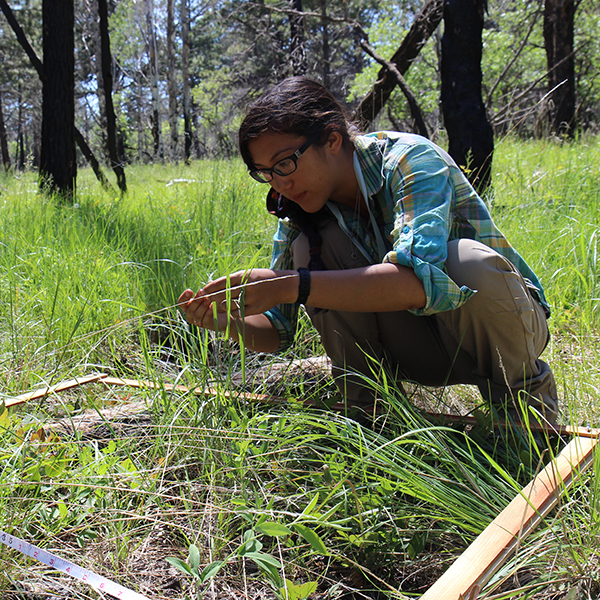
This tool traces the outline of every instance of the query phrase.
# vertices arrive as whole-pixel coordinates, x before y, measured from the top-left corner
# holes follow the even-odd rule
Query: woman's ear
[[[332,154],[337,154],[343,146],[343,138],[340,132],[334,129],[329,134],[328,140],[326,145]]]

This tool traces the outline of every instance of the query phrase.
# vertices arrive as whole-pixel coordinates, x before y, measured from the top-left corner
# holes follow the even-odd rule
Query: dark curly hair
[[[343,144],[348,147],[352,145],[352,140],[358,133],[356,126],[349,121],[343,108],[333,95],[320,83],[304,77],[292,77],[282,81],[266,92],[251,105],[239,129],[239,145],[242,158],[250,170],[254,168],[248,148],[249,142],[267,131],[302,136],[313,140],[315,145],[324,146],[331,132],[338,131],[342,136]]]

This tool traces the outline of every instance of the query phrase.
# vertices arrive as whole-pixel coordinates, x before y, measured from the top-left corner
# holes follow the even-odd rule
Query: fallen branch
[[[84,384],[98,381],[106,377],[106,374],[101,373],[80,378],[77,378],[61,382],[52,386],[48,386],[11,398],[9,398],[3,401],[5,407],[9,407],[29,401],[43,398],[54,393],[71,389]]]

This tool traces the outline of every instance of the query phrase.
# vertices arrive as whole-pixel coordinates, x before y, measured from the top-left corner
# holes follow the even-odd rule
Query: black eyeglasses
[[[313,141],[312,139],[308,139],[298,150],[291,155],[278,161],[272,168],[250,170],[249,174],[257,181],[261,183],[268,183],[272,181],[275,174],[282,176],[288,176],[297,170],[297,161],[302,154],[312,145]]]

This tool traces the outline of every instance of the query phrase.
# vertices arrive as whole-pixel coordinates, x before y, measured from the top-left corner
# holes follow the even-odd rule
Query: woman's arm
[[[355,269],[311,272],[311,291],[306,305],[326,309],[356,312],[388,312],[422,308],[427,303],[423,284],[411,268],[388,263],[383,263]]]
[[[263,313],[278,305],[295,303],[298,298],[299,276],[297,271],[274,271],[270,269],[255,269],[245,272],[239,272],[211,282],[194,295],[193,290],[186,290],[178,300],[188,322],[210,329],[223,332],[229,327],[230,336],[237,340],[242,335],[247,347],[258,351],[273,352],[279,348],[279,335],[269,319]],[[426,300],[423,285],[412,269],[390,263],[383,263],[355,269],[335,271],[311,271],[311,288],[306,305],[325,309],[355,312],[386,312],[422,308]]]

